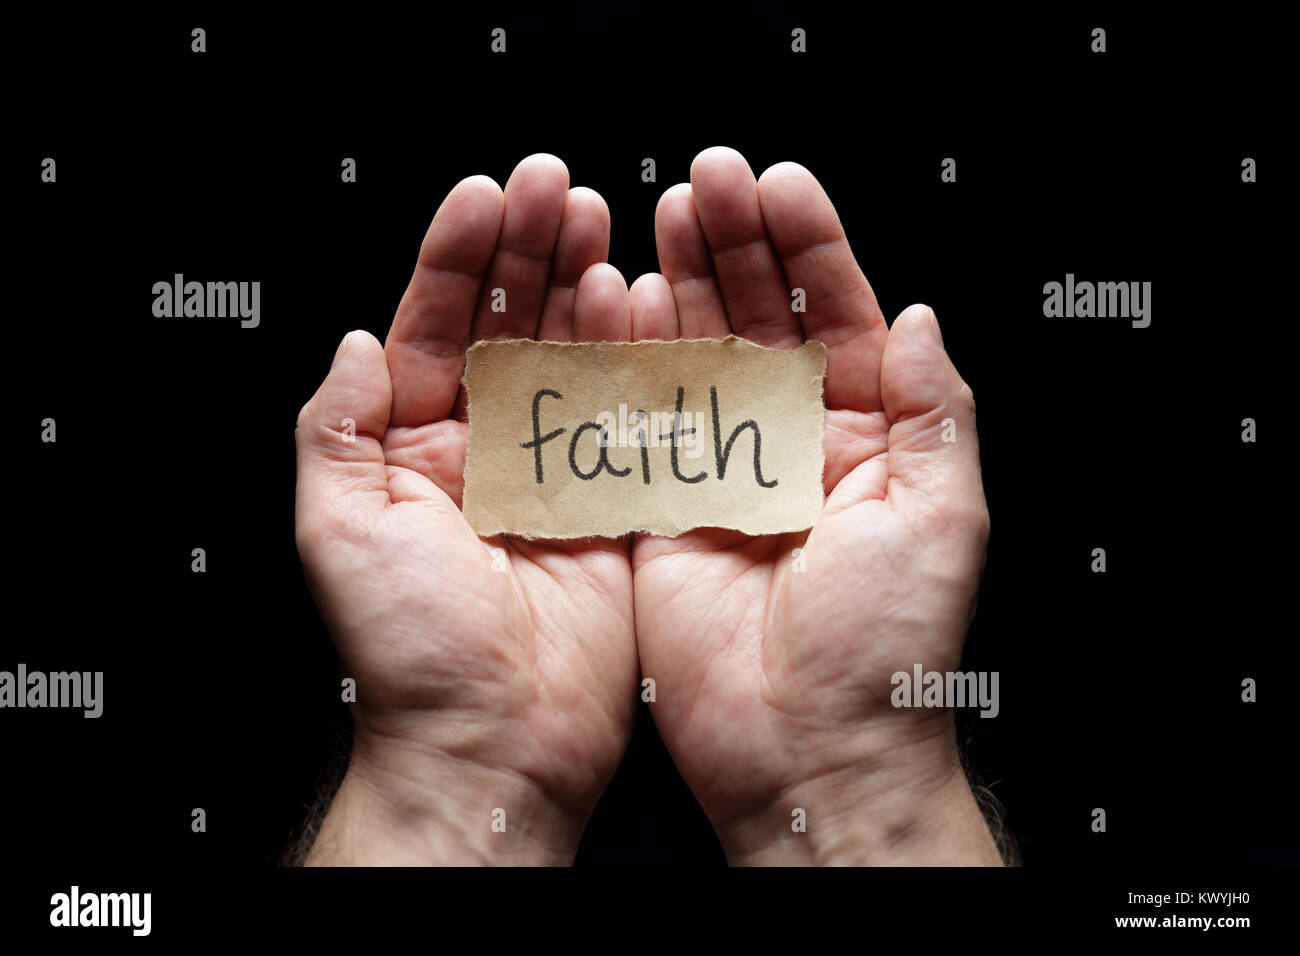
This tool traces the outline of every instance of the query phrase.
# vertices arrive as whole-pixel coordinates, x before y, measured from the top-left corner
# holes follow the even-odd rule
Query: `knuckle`
[[[304,434],[304,430],[313,419],[313,400],[310,399],[301,406],[296,419],[296,436],[300,442]]]
[[[973,416],[976,411],[976,404],[973,390],[969,384],[964,382],[958,392],[957,399],[960,407],[967,411]]]

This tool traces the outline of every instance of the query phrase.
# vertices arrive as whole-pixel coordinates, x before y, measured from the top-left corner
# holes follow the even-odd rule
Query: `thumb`
[[[343,495],[356,496],[358,502],[370,499],[374,508],[388,504],[388,485],[381,441],[388,425],[392,390],[383,347],[368,331],[354,331],[345,336],[337,350],[330,370],[320,387],[299,413],[296,435],[298,469],[297,514],[299,526],[320,527],[316,522],[329,513],[330,504]]]
[[[964,515],[987,524],[980,469],[973,394],[947,356],[933,309],[915,304],[898,316],[889,331],[882,360],[881,377],[882,398],[890,426],[888,458],[891,496],[899,485],[907,495],[921,495],[927,505],[953,518]]]

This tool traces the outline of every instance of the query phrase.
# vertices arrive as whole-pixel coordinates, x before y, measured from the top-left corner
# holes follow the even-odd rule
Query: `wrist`
[[[585,811],[561,806],[526,776],[504,768],[488,767],[448,753],[393,739],[375,740],[359,735],[345,776],[307,860],[307,865],[396,865],[401,866],[570,865],[587,819]]]
[[[969,786],[957,750],[951,715],[946,715],[941,730],[882,747],[879,734],[867,735],[839,749],[830,764],[834,769],[811,775],[762,807],[716,826],[730,865],[1003,865],[997,845]]]

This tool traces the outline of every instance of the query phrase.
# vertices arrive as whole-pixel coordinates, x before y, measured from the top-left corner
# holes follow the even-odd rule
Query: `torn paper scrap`
[[[476,343],[468,352],[465,376],[469,428],[462,511],[481,537],[507,533],[531,538],[612,537],[635,531],[673,537],[696,527],[722,527],[757,536],[811,528],[822,506],[825,346],[813,340],[794,350],[769,349],[732,335],[722,340],[647,341],[632,343],[567,343],[514,340]]]

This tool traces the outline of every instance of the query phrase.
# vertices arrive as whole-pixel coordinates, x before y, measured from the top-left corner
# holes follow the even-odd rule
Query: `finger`
[[[565,203],[556,242],[549,287],[546,294],[536,335],[539,340],[570,341],[573,337],[573,306],[579,279],[590,266],[607,260],[610,237],[610,213],[604,200],[596,191],[583,187],[576,187],[569,190]]]
[[[730,330],[705,236],[697,215],[690,185],[685,183],[674,186],[664,193],[656,207],[655,222],[656,243],[661,271],[671,286],[679,319],[679,335],[684,338],[723,338]]]
[[[567,167],[556,157],[548,154],[534,154],[521,161],[507,182],[504,192],[504,210],[498,246],[481,288],[471,333],[472,341],[499,338],[534,338],[537,330],[568,190],[569,179]]]
[[[782,163],[768,169],[758,181],[758,191],[763,219],[790,288],[804,290],[805,311],[797,314],[806,337],[821,340],[827,347],[826,400],[828,407],[873,412],[881,410],[880,363],[889,329],[870,286],[854,258],[838,216],[827,194],[808,170],[796,163]]]
[[[486,176],[476,176],[463,180],[452,189],[437,211],[423,241],[412,278],[399,305],[384,347],[394,392],[391,423],[398,426],[420,425],[448,417],[459,388],[472,320],[482,278],[496,248],[502,219],[503,195],[499,186]]]
[[[668,281],[659,273],[648,273],[636,279],[628,291],[631,316],[631,337],[633,341],[657,339],[672,340],[679,338],[679,323],[672,289]]]
[[[631,336],[631,315],[627,285],[620,272],[606,262],[590,266],[579,281],[574,308],[574,341],[629,341]]]
[[[731,329],[737,334],[769,347],[795,347],[803,341],[802,330],[791,307],[790,288],[768,236],[759,201],[757,182],[742,154],[725,147],[712,147],[698,155],[691,166],[691,188],[699,220],[705,234]]]
[[[442,202],[422,242],[414,273],[399,306],[384,347],[395,397],[391,422],[395,425],[419,425],[447,418],[459,389],[478,290],[497,244],[504,197],[499,186],[484,175],[461,179]]]
[[[917,304],[906,309],[895,321],[888,334],[882,362],[882,399],[890,424],[888,458],[890,499],[900,493],[919,496],[927,507],[978,517],[984,506],[975,423],[974,396],[946,354],[933,309]]]
[[[330,370],[321,386],[300,412],[295,435],[298,466],[297,491],[297,520],[301,533],[310,536],[342,496],[350,500],[344,511],[356,515],[371,509],[378,510],[389,503],[387,476],[381,441],[389,423],[392,390],[384,349],[370,333],[356,330],[343,338]]]

